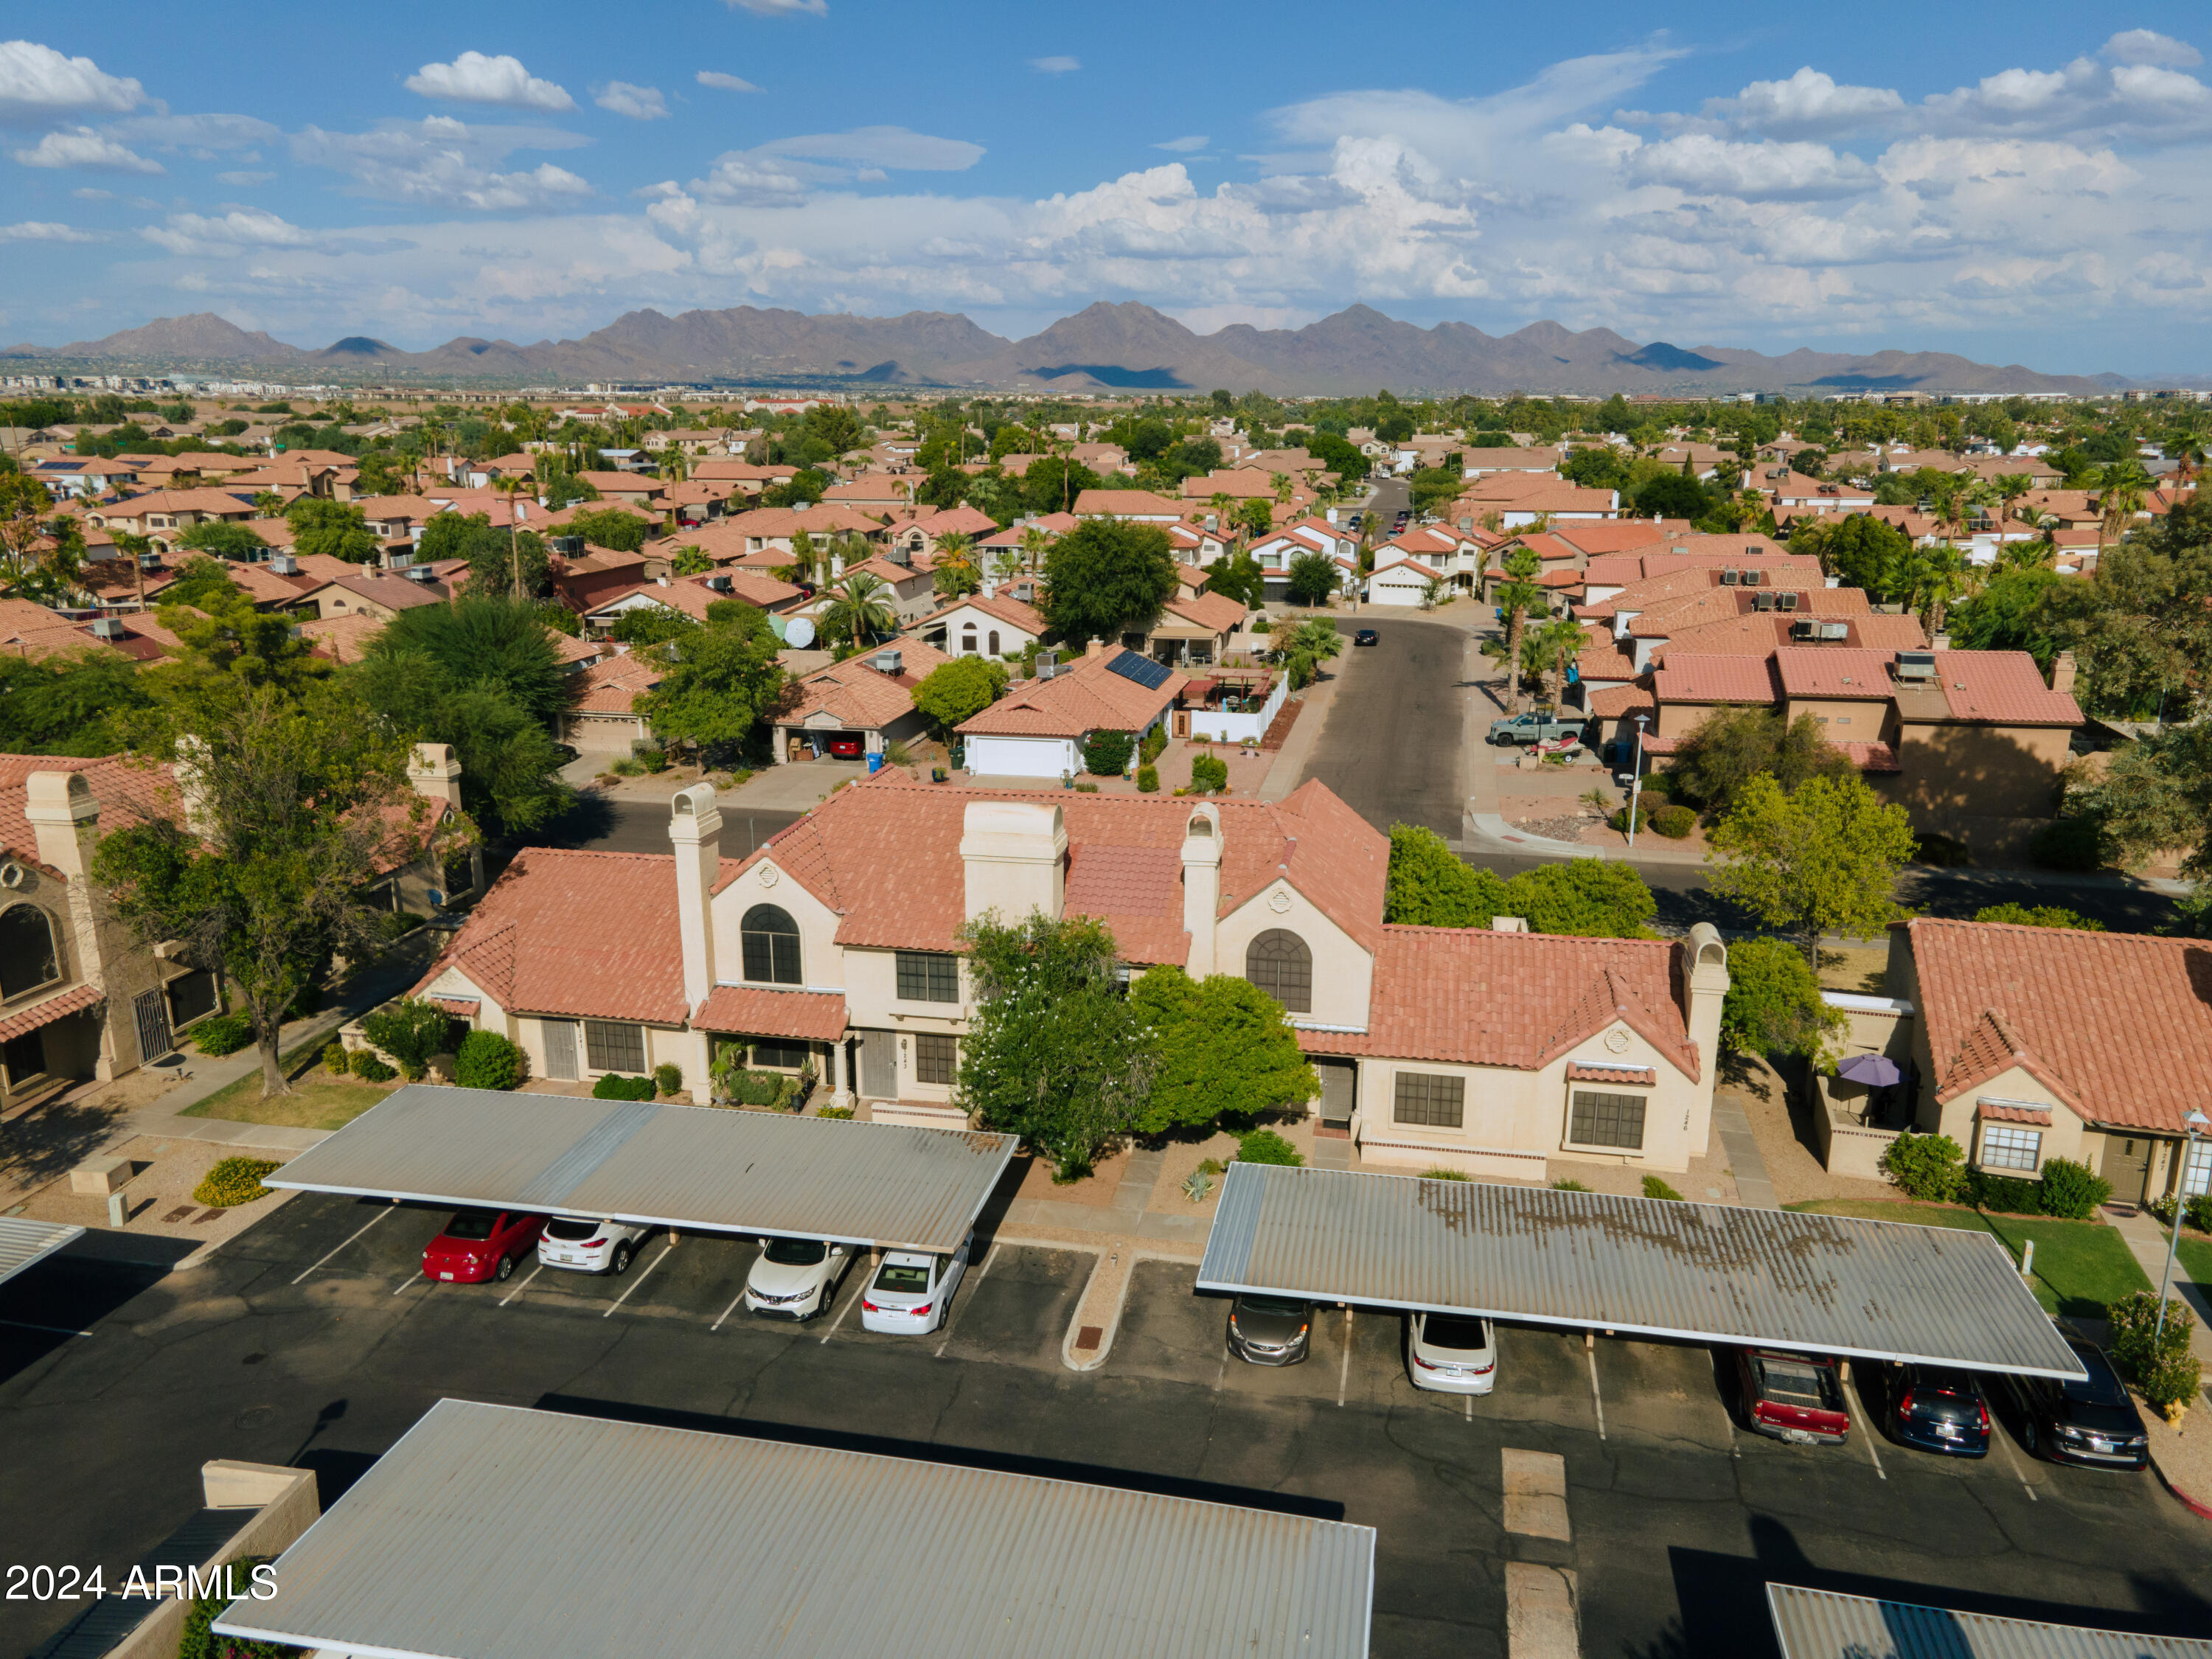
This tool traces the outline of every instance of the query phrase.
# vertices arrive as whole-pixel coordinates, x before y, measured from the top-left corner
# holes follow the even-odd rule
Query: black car
[[[1890,1368],[1887,1377],[1887,1426],[1892,1437],[1901,1443],[1948,1455],[1978,1458],[1988,1455],[1991,1420],[1978,1378],[1971,1372],[1936,1365],[1907,1364]]]
[[[1313,1304],[1286,1297],[1244,1293],[1236,1297],[1229,1313],[1227,1332],[1229,1347],[1238,1358],[1257,1365],[1282,1366],[1300,1363],[1310,1356]]]
[[[2064,1340],[2088,1374],[2083,1380],[2063,1382],[2040,1377],[2008,1376],[2005,1385],[2020,1417],[2021,1442],[2030,1455],[2058,1462],[2124,1470],[2141,1470],[2148,1465],[2148,1441],[2140,1415],[2106,1354],[2094,1344],[2069,1334]]]
[[[1362,629],[1356,631],[1353,640],[1354,646],[1365,647],[1372,647],[1379,644],[1379,632],[1373,629]]]

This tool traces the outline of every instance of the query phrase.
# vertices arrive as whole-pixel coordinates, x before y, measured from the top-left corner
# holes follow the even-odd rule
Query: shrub
[[[1099,793],[1099,786],[1095,783],[1086,783],[1078,782],[1073,787],[1075,793]]]
[[[653,1078],[657,1090],[662,1097],[672,1096],[682,1091],[684,1085],[681,1067],[673,1062],[663,1062],[654,1068]]]
[[[1690,807],[1670,804],[1649,815],[1649,825],[1654,832],[1668,839],[1685,839],[1696,825],[1697,815]]]
[[[1146,732],[1139,746],[1139,757],[1145,763],[1155,763],[1168,744],[1168,734],[1164,727],[1156,726]]]
[[[387,939],[397,939],[408,934],[425,925],[427,918],[411,912],[394,912],[387,914],[380,919],[379,927]]]
[[[459,1086],[506,1091],[515,1089],[526,1074],[526,1056],[520,1048],[504,1036],[489,1030],[472,1030],[463,1040],[456,1054],[455,1080]]]
[[[1199,1169],[1208,1175],[1218,1176],[1225,1173],[1226,1166],[1223,1161],[1216,1158],[1209,1158],[1201,1161]]]
[[[614,762],[609,769],[611,775],[620,777],[635,777],[642,775],[645,769],[636,759],[624,758]]]
[[[301,1650],[283,1644],[215,1636],[210,1626],[230,1606],[232,1598],[219,1589],[217,1593],[196,1598],[186,1613],[181,1635],[178,1659],[283,1659]],[[252,1570],[270,1559],[264,1556],[248,1555],[230,1563],[229,1583],[243,1589],[251,1581]]]
[[[1137,787],[1139,793],[1158,793],[1160,787],[1159,772],[1155,765],[1146,764],[1139,767],[1137,775]]]
[[[1135,746],[1135,738],[1127,732],[1100,731],[1092,732],[1084,744],[1085,770],[1095,776],[1114,776],[1121,775],[1127,769]]]
[[[670,762],[665,748],[654,747],[638,750],[635,756],[635,761],[644,772],[656,775],[668,769]]]
[[[1894,1183],[1911,1197],[1928,1201],[1950,1202],[1961,1195],[1966,1184],[1963,1151],[1954,1139],[1943,1134],[1930,1135],[1909,1133],[1899,1136],[1883,1154],[1881,1164]]]
[[[324,1049],[321,1058],[325,1066],[335,1075],[344,1076],[349,1072],[351,1055],[341,1042],[334,1040]]]
[[[2013,902],[1984,908],[1977,911],[1973,918],[1976,922],[2099,932],[2105,931],[2104,924],[2071,909],[2057,906],[2024,906]]]
[[[2163,1334],[2158,1334],[2160,1304],[2156,1292],[2144,1289],[2113,1301],[2106,1310],[2111,1328],[2110,1350],[2114,1361],[2134,1377],[2148,1402],[2162,1410],[2194,1400],[2201,1382],[2201,1368],[2190,1352],[2194,1319],[2180,1298],[2172,1297],[2166,1301]]]
[[[1629,822],[1629,809],[1625,805],[1610,814],[1607,820],[1607,824],[1614,830],[1626,832]],[[1654,809],[1639,799],[1636,811],[1636,824],[1639,831],[1650,826]]]
[[[445,1009],[424,999],[402,999],[374,1011],[364,1018],[362,1028],[368,1041],[395,1063],[410,1081],[419,1080],[425,1073],[429,1057],[447,1050],[453,1018]]]
[[[1238,1161],[1253,1164],[1294,1166],[1303,1165],[1303,1158],[1284,1136],[1270,1129],[1258,1128],[1247,1133],[1239,1140]]]
[[[209,1056],[225,1056],[245,1048],[254,1040],[251,1019],[242,1011],[210,1015],[191,1028],[191,1037],[199,1052]]]
[[[2080,1219],[2087,1218],[2112,1195],[2112,1185],[2084,1164],[2055,1157],[2045,1161],[2042,1171],[2040,1205],[2044,1213],[2060,1218]]]
[[[1434,1166],[1421,1171],[1421,1179],[1461,1182],[1468,1182],[1472,1178],[1464,1172],[1443,1166]]]
[[[648,1101],[653,1098],[656,1088],[651,1077],[629,1077],[609,1073],[601,1076],[595,1082],[592,1096],[596,1098],[635,1101]]]
[[[1193,757],[1189,788],[1193,793],[1224,791],[1228,786],[1228,769],[1225,761],[1209,754],[1200,753]]]
[[[1981,1210],[2014,1214],[2036,1214],[2043,1212],[2043,1197],[2039,1182],[1976,1170],[1968,1176],[1968,1194],[1972,1202]]]
[[[1553,1189],[1557,1190],[1587,1193],[1592,1190],[1587,1185],[1571,1178],[1562,1178],[1552,1183]]]
[[[1682,1194],[1656,1175],[1647,1174],[1642,1178],[1643,1196],[1651,1200],[1681,1202],[1685,1201]]]
[[[1963,842],[1932,831],[1917,836],[1912,857],[1914,861],[1932,866],[1947,867],[1967,866],[1972,863],[1972,854]]]
[[[2212,1232],[2212,1194],[2191,1198],[2185,1207],[2184,1213],[2188,1224],[2198,1231]]]
[[[2171,1196],[2145,1200],[2141,1207],[2160,1223],[2160,1226],[2170,1230],[2173,1224],[2179,1206],[2178,1200]]]
[[[262,1184],[262,1177],[280,1167],[278,1162],[233,1156],[214,1164],[191,1194],[197,1202],[210,1207],[230,1207],[256,1200],[269,1194],[270,1189]]]
[[[370,1051],[364,1049],[354,1053],[351,1062],[352,1074],[371,1083],[388,1082],[398,1074],[396,1070]]]
[[[817,1114],[818,1117],[836,1120],[851,1120],[854,1115],[854,1109],[849,1106],[844,1107],[825,1106],[819,1109]]]
[[[2094,820],[2078,817],[2053,819],[2039,828],[2032,839],[2030,851],[2034,861],[2045,868],[2081,872],[2099,868],[2104,861],[2100,827]]]

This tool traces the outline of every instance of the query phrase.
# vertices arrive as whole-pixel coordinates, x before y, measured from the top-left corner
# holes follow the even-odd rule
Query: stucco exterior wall
[[[1961,814],[1983,818],[2049,818],[2056,810],[2058,775],[2069,758],[2069,728],[1920,724],[1905,724],[1897,739],[1903,772],[1888,795],[1911,808],[1917,824],[1937,815]]]
[[[787,913],[799,930],[803,988],[824,990],[843,988],[848,968],[845,953],[835,940],[839,918],[799,883],[788,878],[772,860],[765,858],[710,900],[715,941],[714,972],[717,983],[744,983],[741,933],[744,917],[756,905],[772,904]]]
[[[1809,714],[1820,722],[1832,742],[1883,742],[1893,725],[1891,706],[1887,700],[1802,697],[1786,701],[1784,718],[1793,724],[1800,716]]]
[[[2041,1133],[2037,1171],[2010,1168],[1994,1169],[1991,1173],[2017,1178],[2036,1178],[2043,1163],[2054,1157],[2084,1161],[2084,1126],[2080,1118],[2022,1067],[2012,1067],[1942,1105],[1941,1129],[1966,1150],[1968,1164],[1980,1168],[1984,1164],[1982,1132],[1990,1127],[2025,1128]],[[1978,1119],[1978,1104],[1984,1100],[2043,1107],[2050,1111],[2051,1121],[2047,1125],[1990,1125]],[[2100,1138],[2094,1152],[2101,1155]]]
[[[1291,1014],[1294,1023],[1366,1030],[1373,980],[1373,962],[1369,953],[1285,879],[1274,880],[1218,921],[1216,930],[1216,972],[1233,976],[1245,977],[1247,948],[1261,933],[1277,929],[1297,934],[1312,955],[1312,1006],[1308,1012]]]

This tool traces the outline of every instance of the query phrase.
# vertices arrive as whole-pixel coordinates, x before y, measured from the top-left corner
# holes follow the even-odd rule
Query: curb
[[[1607,848],[1580,843],[1571,843],[1532,835],[1510,828],[1498,813],[1467,813],[1464,817],[1478,833],[1496,842],[1509,843],[1525,854],[1531,855],[1606,860],[1610,856]]]
[[[2200,1518],[2212,1522],[2212,1506],[2197,1499],[2174,1484],[2156,1457],[2149,1458],[2150,1466],[2156,1474],[2161,1486],[2183,1505]]]
[[[1063,1338],[1061,1358],[1064,1368],[1081,1375],[1098,1369],[1109,1356],[1127,1303],[1136,1267],[1144,1261],[1160,1260],[1188,1263],[1188,1257],[1153,1250],[1119,1249],[1110,1243],[1097,1252],[1092,1276],[1086,1279],[1084,1295],[1078,1299],[1075,1313]],[[1082,1311],[1091,1285],[1100,1272],[1118,1264],[1118,1255],[1124,1254],[1130,1255],[1109,1319],[1103,1324],[1099,1347],[1079,1361],[1073,1345],[1079,1334]],[[1063,1245],[1055,1248],[1079,1248]]]

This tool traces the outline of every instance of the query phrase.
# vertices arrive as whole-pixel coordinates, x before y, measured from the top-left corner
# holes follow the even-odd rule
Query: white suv
[[[748,1273],[743,1297],[749,1310],[757,1315],[802,1321],[828,1310],[851,1256],[850,1246],[811,1240],[770,1237]]]
[[[556,1217],[549,1220],[540,1237],[537,1250],[542,1266],[574,1271],[617,1275],[623,1273],[651,1230],[642,1224]]]
[[[905,1251],[889,1251],[861,1300],[862,1323],[865,1329],[887,1334],[927,1334],[940,1328],[948,1315],[950,1303],[972,1255],[973,1234],[950,1256]]]

